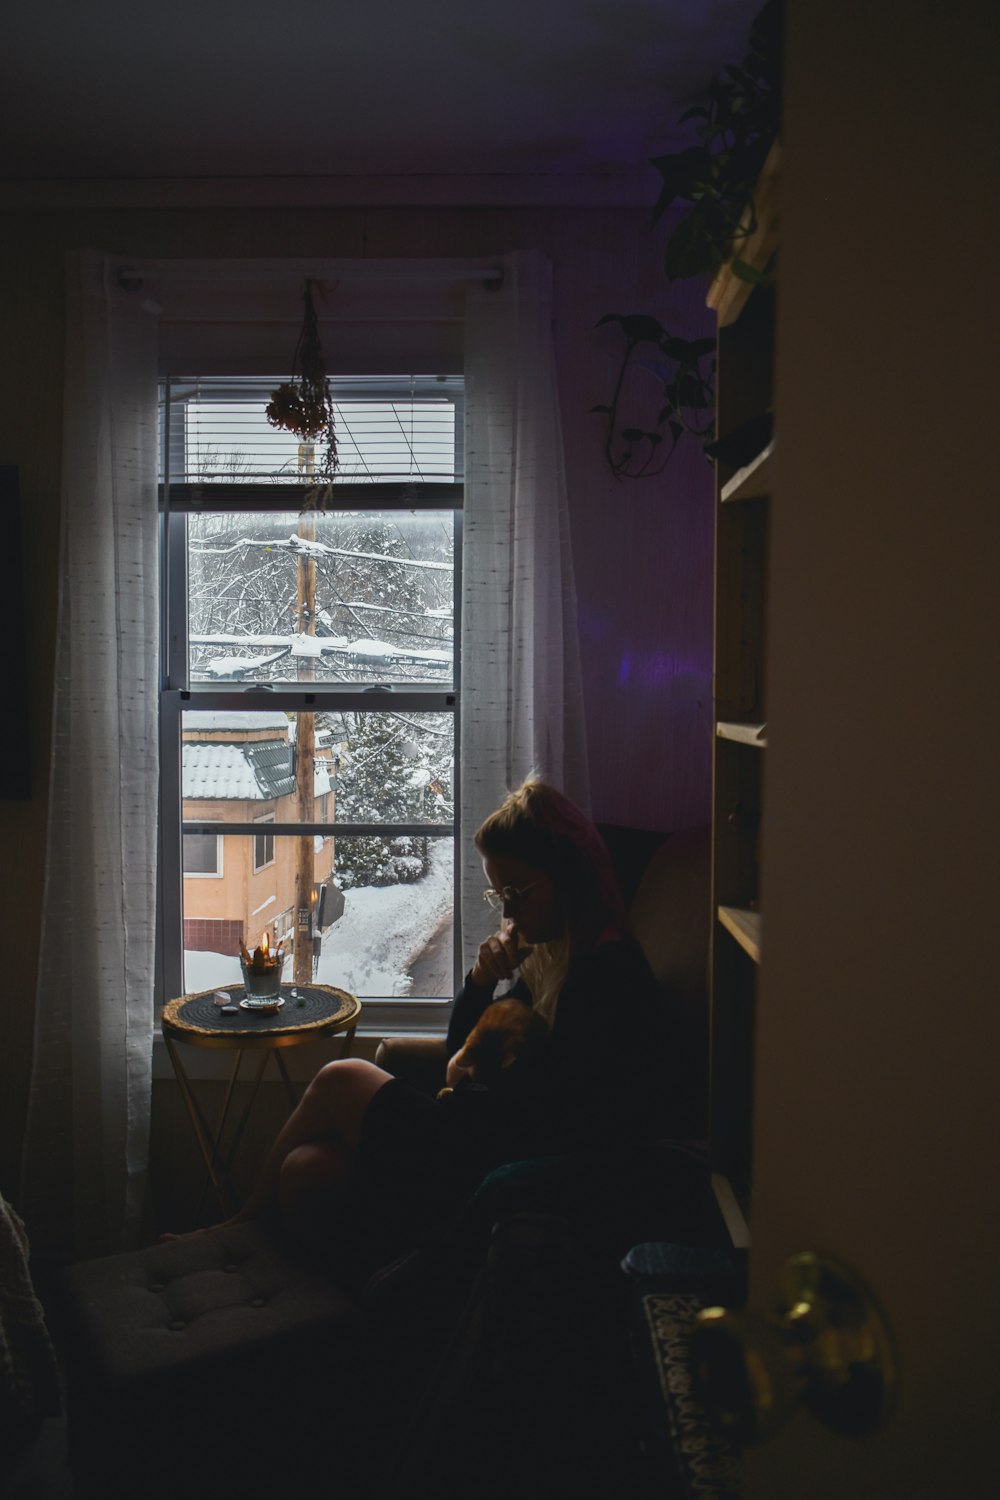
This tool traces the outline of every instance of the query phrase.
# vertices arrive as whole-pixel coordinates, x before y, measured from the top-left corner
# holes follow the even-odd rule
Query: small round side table
[[[350,1054],[361,1005],[356,997],[334,986],[281,984],[283,1006],[275,1012],[240,1009],[225,1015],[215,1001],[217,995],[227,995],[230,1005],[238,1007],[246,992],[242,985],[224,986],[171,999],[164,1008],[161,1020],[163,1039],[209,1175],[223,1211],[228,1213],[240,1203],[231,1183],[231,1170],[269,1060],[272,1056],[287,1089],[291,1108],[297,1103],[297,1095],[282,1054],[285,1048],[342,1033],[341,1058]],[[183,1064],[177,1042],[196,1047],[233,1050],[234,1056],[220,1117],[214,1132],[207,1120]],[[259,1054],[250,1094],[243,1107],[226,1151],[222,1145],[235,1089],[244,1056],[251,1051]]]

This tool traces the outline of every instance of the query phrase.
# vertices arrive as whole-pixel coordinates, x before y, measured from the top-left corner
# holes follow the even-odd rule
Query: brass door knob
[[[805,1251],[790,1258],[782,1269],[777,1296],[769,1313],[734,1312],[718,1307],[705,1308],[698,1316],[690,1339],[695,1378],[704,1406],[732,1439],[744,1445],[760,1442],[780,1428],[800,1402],[837,1433],[858,1435],[875,1430],[888,1417],[896,1387],[895,1363],[886,1322],[867,1288],[850,1268],[827,1256]]]

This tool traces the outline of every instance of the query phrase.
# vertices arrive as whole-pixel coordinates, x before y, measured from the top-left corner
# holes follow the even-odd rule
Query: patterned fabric
[[[0,1449],[23,1433],[29,1435],[40,1418],[58,1413],[60,1405],[58,1368],[46,1325],[44,1312],[32,1285],[28,1262],[28,1241],[23,1222],[11,1206],[0,1195],[0,1431],[3,1435]]]
[[[703,1303],[692,1293],[654,1294],[643,1296],[642,1305],[651,1341],[667,1418],[673,1457],[683,1487],[680,1493],[688,1500],[740,1500],[742,1493],[739,1455],[711,1424],[695,1393],[689,1345],[690,1326]]]

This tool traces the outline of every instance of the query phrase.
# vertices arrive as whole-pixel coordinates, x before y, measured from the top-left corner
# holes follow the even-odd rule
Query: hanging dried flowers
[[[325,369],[312,290],[312,281],[305,282],[303,322],[293,358],[291,382],[282,382],[272,393],[265,414],[270,425],[296,434],[300,439],[300,466],[312,479],[331,481],[339,465],[332,390]],[[316,505],[316,486],[307,493],[305,508]],[[322,439],[322,450],[316,453],[316,439]]]

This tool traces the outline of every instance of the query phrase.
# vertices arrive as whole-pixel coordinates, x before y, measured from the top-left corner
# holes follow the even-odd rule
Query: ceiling
[[[739,58],[760,0],[459,0],[176,0],[153,7],[148,0],[36,0],[8,11],[4,21],[0,131],[0,179],[172,179],[490,174],[590,178],[628,172],[677,139],[676,118],[723,62]]]

